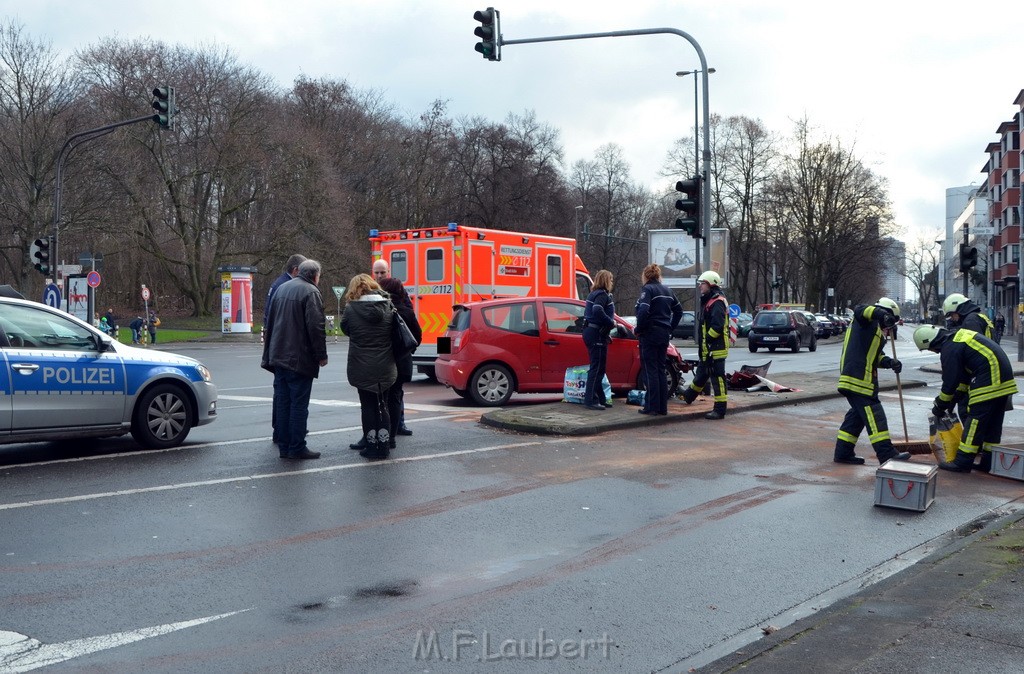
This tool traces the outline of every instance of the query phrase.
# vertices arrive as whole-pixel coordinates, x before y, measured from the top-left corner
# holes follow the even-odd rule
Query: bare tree
[[[58,58],[49,44],[32,40],[18,23],[8,21],[0,24],[0,222],[4,223],[0,236],[0,277],[23,289],[30,278],[27,252],[29,241],[52,232],[52,203],[56,153],[76,121],[73,108],[82,93],[68,64]]]
[[[916,290],[918,296],[920,315],[926,318],[929,314],[929,308],[938,301],[936,281],[939,260],[938,255],[939,245],[935,242],[941,235],[937,233],[933,236],[919,239],[907,253],[907,262],[905,276]]]

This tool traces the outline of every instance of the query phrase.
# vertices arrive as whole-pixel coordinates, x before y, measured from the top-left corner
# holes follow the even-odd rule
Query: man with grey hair
[[[268,318],[261,367],[274,373],[274,433],[281,458],[296,459],[318,459],[321,453],[308,450],[306,442],[308,409],[313,379],[318,377],[319,369],[328,364],[324,308],[321,294],[317,286],[320,279],[321,266],[316,260],[305,260],[299,264],[297,276],[281,285],[275,294]]]

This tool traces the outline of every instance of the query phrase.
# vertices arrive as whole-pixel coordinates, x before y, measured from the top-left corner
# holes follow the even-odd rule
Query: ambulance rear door
[[[576,282],[574,258],[574,252],[571,245],[555,244],[541,242],[536,245],[535,261],[536,271],[534,287],[536,295],[571,298],[576,297]]]
[[[456,295],[459,299],[459,303],[473,301],[493,299],[495,294],[495,277],[496,265],[495,242],[488,240],[469,240],[466,244],[468,248],[464,273],[460,274],[462,267],[462,260],[456,255]],[[465,284],[459,287],[460,279],[465,279]]]

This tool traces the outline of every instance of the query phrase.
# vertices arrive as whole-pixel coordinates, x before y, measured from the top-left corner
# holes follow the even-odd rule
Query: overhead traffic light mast
[[[978,251],[976,247],[965,244],[962,244],[960,248],[959,267],[961,272],[966,273],[971,269],[977,266],[978,262]]]
[[[476,51],[489,61],[501,61],[501,53],[500,12],[492,7],[489,7],[485,10],[479,10],[474,13],[474,17],[481,25],[475,28],[474,35],[482,40],[475,45]]]
[[[683,229],[687,234],[696,239],[701,239],[701,203],[702,187],[700,174],[688,180],[677,181],[675,188],[683,196],[675,202],[675,208],[681,212],[675,222],[675,228]]]
[[[45,276],[50,274],[52,270],[52,252],[53,236],[39,237],[30,245],[29,254],[30,261],[35,269]]]

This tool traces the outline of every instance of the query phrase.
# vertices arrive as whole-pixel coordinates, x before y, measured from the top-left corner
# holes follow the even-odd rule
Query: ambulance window
[[[547,255],[546,270],[547,285],[557,287],[562,285],[562,259],[555,255]]]
[[[426,281],[442,281],[444,278],[444,251],[440,248],[434,248],[426,250]]]
[[[392,251],[390,258],[390,272],[391,276],[399,279],[404,282],[408,280],[408,268],[407,255],[406,251]]]

